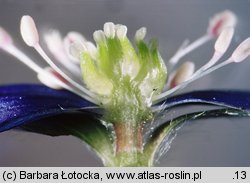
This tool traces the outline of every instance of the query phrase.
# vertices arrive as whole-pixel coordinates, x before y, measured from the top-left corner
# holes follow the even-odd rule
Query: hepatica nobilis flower
[[[127,26],[109,22],[104,24],[103,30],[96,30],[93,35],[95,44],[85,39],[80,33],[70,32],[63,38],[58,31],[51,31],[44,36],[48,49],[51,53],[53,61],[45,52],[39,42],[39,35],[33,19],[29,16],[22,16],[20,28],[22,37],[28,46],[32,47],[39,53],[49,66],[44,68],[32,60],[15,46],[11,37],[4,29],[0,28],[0,48],[14,56],[23,63],[36,72],[38,78],[44,85],[21,84],[4,86],[0,87],[0,132],[15,128],[53,136],[68,135],[76,136],[86,143],[102,159],[104,166],[153,166],[161,148],[169,145],[169,141],[165,141],[184,121],[212,117],[238,117],[249,116],[250,102],[250,93],[245,91],[195,91],[177,95],[172,95],[194,81],[226,65],[240,62],[246,59],[250,53],[250,38],[248,38],[239,45],[225,61],[221,61],[224,54],[228,48],[233,37],[236,18],[234,14],[228,10],[215,15],[211,20],[205,35],[190,44],[183,44],[174,56],[165,64],[158,50],[157,40],[144,41],[147,28],[143,27],[136,31],[133,45],[127,37]],[[204,66],[195,70],[194,62],[185,62],[177,68],[178,62],[187,54],[207,42],[215,38],[214,53],[209,61]],[[186,104],[198,104],[219,106],[215,109],[191,113],[166,121],[164,117],[169,109]],[[162,123],[157,123],[161,117]]]

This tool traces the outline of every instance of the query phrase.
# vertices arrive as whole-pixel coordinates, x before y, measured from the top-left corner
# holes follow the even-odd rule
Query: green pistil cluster
[[[139,123],[148,119],[151,115],[149,108],[152,102],[152,97],[160,93],[164,86],[166,80],[167,72],[166,67],[158,51],[156,41],[151,41],[148,45],[141,39],[136,39],[136,50],[126,36],[126,30],[123,25],[123,32],[119,29],[122,25],[116,25],[115,29],[115,33],[108,36],[101,31],[96,31],[96,37],[97,47],[95,53],[87,51],[83,51],[81,55],[81,66],[84,82],[91,91],[97,94],[99,102],[103,105],[107,112],[106,116],[111,123]]]

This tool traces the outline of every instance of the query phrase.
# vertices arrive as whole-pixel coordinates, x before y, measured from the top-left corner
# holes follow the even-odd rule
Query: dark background
[[[34,59],[40,62],[44,62],[32,49],[27,47],[22,41],[19,32],[19,21],[22,15],[28,14],[34,17],[40,30],[44,30],[48,28],[57,28],[64,34],[74,29],[82,33],[91,41],[93,31],[103,28],[103,22],[110,21],[128,25],[128,36],[132,39],[136,29],[146,25],[148,32],[147,37],[155,37],[159,39],[162,57],[167,61],[185,38],[193,40],[205,33],[209,19],[213,14],[229,8],[236,13],[239,20],[234,40],[230,50],[250,35],[250,1],[246,0],[161,0],[113,0],[45,0],[41,1],[29,0],[0,0],[0,25],[10,32],[13,36],[17,45]],[[158,162],[157,166],[250,166],[250,119],[214,119],[188,123],[180,130],[167,154]],[[0,133],[0,166],[101,166],[100,162],[94,154],[90,152],[80,140],[72,137],[50,137],[36,134],[12,131]],[[238,64],[232,64],[190,85],[185,91],[204,89],[250,89],[249,77],[250,63],[246,62]],[[19,83],[34,83],[38,82],[34,73],[6,53],[0,52],[0,84]],[[194,61],[198,67],[205,63],[211,56],[213,49],[213,41],[183,59]],[[170,111],[170,117],[177,111]],[[180,111],[190,110],[188,107]]]

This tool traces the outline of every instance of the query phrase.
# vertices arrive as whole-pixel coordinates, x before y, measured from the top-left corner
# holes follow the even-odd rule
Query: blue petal
[[[28,122],[33,121],[47,117],[52,116],[71,111],[82,110],[86,109],[95,105],[76,95],[70,92],[63,90],[54,90],[42,85],[28,84],[24,84],[20,85],[15,85],[1,86],[0,89],[0,132],[22,125]]]
[[[213,90],[209,91],[196,91],[178,95],[176,96],[171,97],[162,102],[156,105],[162,105],[166,108],[168,108],[180,105],[187,104],[196,103],[205,104],[203,103],[210,104],[235,108],[246,109],[250,109],[250,91],[220,91]]]

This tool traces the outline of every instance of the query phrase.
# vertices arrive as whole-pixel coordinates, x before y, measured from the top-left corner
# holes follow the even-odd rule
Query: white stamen
[[[69,54],[70,58],[77,60],[79,62],[80,62],[80,58],[81,54],[83,51],[87,51],[87,50],[86,46],[78,42],[76,42],[72,44],[69,46]]]
[[[197,70],[193,76],[194,77],[215,64],[215,63],[219,61],[219,60],[227,50],[231,42],[234,32],[234,28],[230,27],[228,27],[224,29],[217,39],[214,46],[215,51],[212,58],[203,66],[198,70]]]
[[[64,48],[62,38],[59,32],[60,31],[54,30],[44,35],[45,41],[47,45],[49,50],[57,60],[59,62],[68,70],[74,75],[78,77],[80,76],[80,70],[78,66],[79,65],[76,65],[69,60],[68,56]]]
[[[191,77],[194,72],[195,68],[195,66],[193,62],[186,62],[180,66],[176,72],[174,78],[172,79],[170,87],[172,88],[186,81]]]
[[[5,51],[17,58],[19,60],[30,68],[34,71],[39,75],[45,72],[43,68],[38,65],[26,55],[16,47],[14,45],[10,45],[3,50]],[[97,102],[85,94],[81,92],[80,92],[68,85],[64,83],[58,79],[51,75],[53,77],[49,78],[53,80],[58,84],[56,85],[62,85],[60,86],[84,98],[88,100],[93,103],[97,104]],[[56,80],[58,81],[55,81]]]
[[[93,37],[96,43],[101,42],[105,42],[106,39],[105,36],[104,32],[102,30],[98,30],[93,33]]]
[[[248,38],[241,43],[235,50],[232,55],[232,58],[234,62],[240,62],[246,59],[250,54],[250,37]]]
[[[187,86],[190,83],[214,71],[231,63],[236,62],[240,62],[246,59],[250,54],[250,37],[249,37],[239,45],[233,53],[231,57],[223,62],[215,66],[211,67],[203,72],[199,72],[197,75],[198,71],[188,80],[181,84],[159,95],[154,98],[154,104],[158,102],[162,101],[170,95],[178,90],[183,88]]]
[[[187,54],[199,47],[207,42],[213,38],[211,36],[206,34],[206,35],[203,36],[199,38],[195,41],[190,44],[181,50],[176,53],[171,59],[170,57],[168,68],[168,70],[172,70],[173,66],[177,64],[179,60]]]
[[[224,40],[222,39],[228,39],[223,41],[227,42],[228,43],[222,43],[225,44],[221,47],[217,46],[215,49],[219,51],[215,51],[214,55],[210,61],[204,66],[193,74],[193,75],[190,79],[183,83],[159,95],[154,98],[154,103],[156,103],[163,100],[170,95],[178,90],[183,88],[187,86],[190,83],[214,71],[229,64],[233,62],[240,62],[246,59],[250,54],[250,37],[248,38],[239,45],[235,50],[230,58],[219,64],[215,66],[211,67],[222,55],[220,52],[224,52],[226,51],[225,47],[228,47],[230,43],[232,38],[230,38],[233,34],[233,29],[229,30],[228,28],[229,32],[223,34],[222,36],[221,34],[222,38],[218,38],[219,39],[218,43],[219,42]],[[224,38],[223,37],[228,34],[228,38]]]
[[[208,29],[208,32],[210,35],[217,36],[221,33],[224,28],[229,27],[235,27],[236,23],[237,23],[237,19],[234,13],[228,10],[226,10],[224,11],[219,13],[214,16],[210,21]]]
[[[86,95],[81,92],[78,91],[67,84],[59,78],[54,73],[55,71],[50,67],[46,67],[42,72],[38,73],[38,75],[37,76],[40,81],[40,82],[49,87],[55,89],[61,89],[63,88],[74,93],[78,95],[95,104],[97,104],[95,100],[94,100],[90,97]]]
[[[5,49],[3,48],[13,43],[11,36],[7,33],[9,32],[6,32],[1,26],[0,29],[0,48]]]
[[[185,39],[180,46],[176,52],[177,53],[181,51],[186,48],[189,44],[190,43],[189,39]]]
[[[39,37],[38,32],[36,28],[35,22],[34,22],[33,18],[27,15],[26,15],[22,17],[20,25],[20,29],[22,37],[24,41],[27,45],[32,47],[36,45],[39,41]]]
[[[217,14],[211,19],[208,30],[208,34],[205,35],[195,41],[187,46],[183,49],[177,52],[169,61],[168,70],[172,70],[173,66],[177,64],[179,60],[187,54],[199,47],[205,43],[212,39],[213,36],[218,36],[221,32],[224,29],[228,27],[235,27],[236,23],[236,17],[231,11],[227,10],[223,12],[218,14]]]
[[[195,77],[192,77],[188,80],[163,93],[160,94],[153,99],[153,104],[155,104],[159,102],[164,100],[165,99],[170,95],[177,91],[178,90],[185,88],[187,85],[196,80],[212,72],[233,62],[232,58],[230,58],[221,63],[215,66],[210,68],[198,75],[195,75]]]
[[[214,47],[215,51],[220,53],[223,54],[225,53],[229,46],[231,42],[232,38],[234,34],[234,28],[232,27],[228,27],[224,29],[219,36],[216,41]]]
[[[104,28],[104,33],[106,36],[106,37],[110,38],[114,38],[115,36],[115,27],[114,23],[110,22],[106,22],[104,25],[103,30]]]
[[[21,30],[23,33],[22,35],[26,43],[33,47],[50,66],[57,72],[66,80],[72,85],[81,91],[94,98],[95,96],[92,92],[87,89],[75,81],[66,74],[51,60],[41,47],[39,43],[38,34],[35,24],[33,20],[30,16],[24,16],[21,21]],[[27,33],[29,33],[33,35],[34,39],[30,39]],[[37,39],[34,38],[37,37]]]
[[[75,31],[72,31],[68,33],[65,38],[67,38],[67,41],[73,43],[76,41],[80,42],[81,43],[86,42],[86,40],[84,36],[80,33]]]
[[[76,63],[79,63],[79,59],[76,57],[72,57],[71,51],[70,51],[72,44],[76,43],[76,41],[78,45],[83,44],[87,41],[86,40],[80,33],[72,31],[73,32],[69,32],[65,37],[63,41],[64,49],[67,55],[70,59]]]
[[[48,48],[52,53],[57,52],[58,52],[58,48],[59,50],[62,46],[62,39],[59,31],[55,30],[53,30],[49,32],[44,35],[44,39],[46,43]]]
[[[200,68],[193,74],[191,78],[195,77],[203,72],[214,65],[214,64],[218,62],[219,60],[219,59],[224,55],[217,52],[214,52],[214,53],[211,59],[204,65]]]
[[[140,41],[144,39],[146,35],[147,31],[146,27],[142,27],[136,31],[135,35],[135,39],[136,41]]]
[[[31,59],[15,46],[14,45],[10,45],[4,49],[6,52],[12,55],[22,62],[24,64],[37,73],[42,72],[43,70],[43,68],[42,68]]]
[[[75,81],[66,74],[52,61],[44,51],[38,43],[34,48],[35,48],[35,49],[48,64],[57,72],[66,80],[75,87],[81,91],[94,98],[95,96],[92,92],[87,89]]]
[[[62,85],[60,84],[59,84],[58,80],[54,74],[53,73],[53,69],[51,67],[47,67],[43,70],[45,71],[43,72],[38,73],[37,77],[40,81],[40,82],[49,87],[55,89],[62,89]]]
[[[124,39],[126,37],[127,31],[127,27],[124,25],[116,25],[116,34],[119,39]]]

